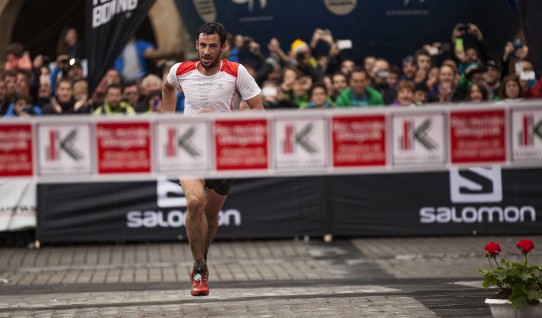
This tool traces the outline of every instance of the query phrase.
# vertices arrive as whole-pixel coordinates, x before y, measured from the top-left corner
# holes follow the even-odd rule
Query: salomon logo
[[[180,185],[167,179],[167,178],[163,176],[159,176],[157,179],[157,205],[162,208],[167,208],[171,207],[178,208],[187,206],[186,202],[186,198],[184,197],[184,193]]]
[[[459,170],[456,168],[450,168],[450,187],[451,201],[454,203],[470,203],[493,202],[501,202],[503,198],[502,189],[502,180],[500,167],[484,168],[477,167],[466,170]]]

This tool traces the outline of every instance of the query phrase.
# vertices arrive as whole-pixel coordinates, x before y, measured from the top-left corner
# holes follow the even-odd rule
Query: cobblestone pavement
[[[342,240],[326,243],[319,240],[303,241],[297,240],[238,242],[216,242],[212,247],[209,256],[211,294],[206,297],[193,297],[189,295],[189,274],[192,264],[187,243],[170,243],[113,245],[45,246],[40,249],[4,248],[0,249],[0,317],[491,317],[489,310],[482,300],[492,292],[481,288],[481,278],[476,269],[487,266],[487,261],[482,255],[484,245],[490,241],[498,241],[503,248],[503,254],[510,259],[519,258],[515,244],[519,239],[532,239],[537,247],[542,241],[542,236],[518,237],[510,236],[474,237],[372,238]],[[536,251],[529,260],[533,263],[542,263],[542,255]]]

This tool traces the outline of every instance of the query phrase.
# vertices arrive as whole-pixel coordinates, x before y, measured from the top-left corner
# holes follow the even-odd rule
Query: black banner
[[[101,242],[146,241],[187,239],[184,224],[186,209],[186,203],[182,189],[175,180],[160,179],[154,182],[113,182],[74,184],[42,184],[38,186],[38,206],[43,207],[38,214],[37,238],[41,241],[54,243],[67,242]],[[286,238],[303,235],[322,236],[327,222],[321,208],[326,197],[322,195],[323,185],[317,178],[276,178],[274,179],[250,179],[236,180],[224,207],[220,213],[217,239]]]
[[[542,189],[542,169],[517,169],[503,170],[499,167],[493,168],[476,168],[461,170],[452,169],[448,172],[416,173],[335,177],[333,181],[333,233],[337,236],[351,236],[355,237],[372,236],[476,235],[513,234],[531,234],[540,233],[542,226],[542,199],[535,189]]]
[[[86,0],[86,48],[88,63],[88,75],[89,93],[92,93],[106,72],[108,68],[112,67],[115,59],[121,52],[146,16],[148,11],[153,4],[155,0]]]
[[[542,230],[542,198],[539,193],[542,188],[542,169],[505,169],[493,167],[419,173],[386,173],[382,174],[292,178],[269,178],[236,180],[220,215],[217,239],[260,239],[289,238],[306,235],[320,237],[331,232],[335,237],[460,235],[537,234]],[[46,243],[176,240],[186,238],[184,223],[186,203],[182,190],[175,180],[161,178],[156,181],[136,182],[113,182],[74,184],[39,184],[38,189],[38,216],[37,239]]]

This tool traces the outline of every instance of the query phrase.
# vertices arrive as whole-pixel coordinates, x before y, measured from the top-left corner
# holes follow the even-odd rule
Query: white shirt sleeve
[[[181,63],[176,63],[176,64],[172,66],[167,76],[167,83],[174,87],[178,87],[179,85],[177,77],[177,70]]]
[[[248,100],[260,94],[261,90],[257,84],[255,80],[248,72],[244,66],[240,64],[238,70],[237,89],[241,96],[243,100]]]

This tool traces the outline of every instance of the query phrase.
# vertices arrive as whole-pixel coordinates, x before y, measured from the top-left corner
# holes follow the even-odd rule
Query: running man
[[[244,99],[251,109],[263,110],[263,106],[260,96],[261,91],[256,82],[243,65],[225,60],[220,60],[220,56],[226,48],[226,32],[224,26],[215,22],[209,22],[200,27],[197,34],[196,48],[199,55],[199,61],[178,63],[172,66],[162,88],[163,102],[166,112],[174,112],[176,101],[176,86],[181,87],[185,95],[185,105],[184,114],[190,115],[213,112],[231,112],[239,109],[240,99]],[[185,194],[187,202],[187,209],[185,225],[194,263],[191,278],[192,285],[191,296],[205,296],[209,294],[207,258],[209,247],[213,240],[218,227],[218,215],[226,199],[232,180],[209,180],[180,178],[180,184]]]

